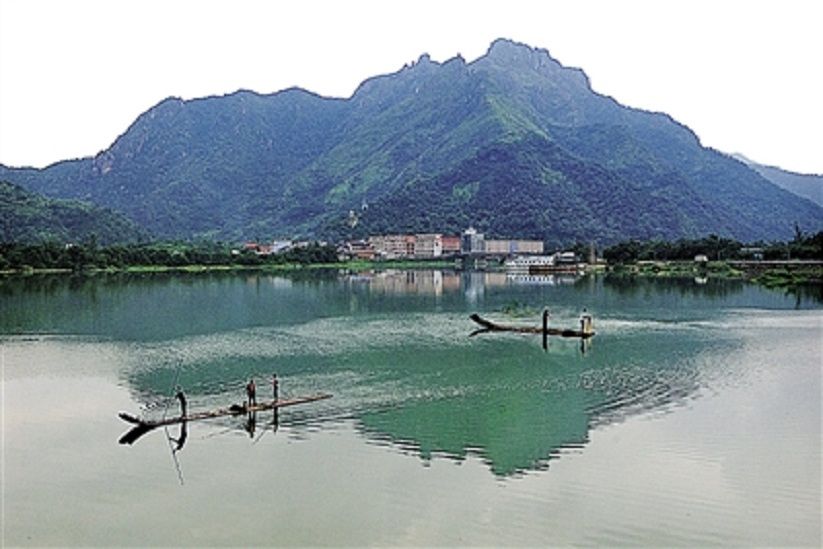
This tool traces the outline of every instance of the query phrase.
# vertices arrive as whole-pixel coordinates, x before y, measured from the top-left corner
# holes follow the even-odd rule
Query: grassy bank
[[[59,268],[25,268],[0,270],[0,276],[8,276],[52,274],[162,273],[253,272],[286,272],[302,270],[338,269],[354,271],[396,269],[416,269],[449,268],[454,267],[454,261],[359,261],[320,263],[275,263],[245,264],[202,264],[180,265],[133,265],[98,267],[94,265],[86,265],[79,269]]]
[[[823,284],[823,267],[811,267],[795,269],[775,268],[767,270],[754,276],[749,277],[749,279],[759,284],[772,288],[781,288],[805,285],[819,285]]]
[[[772,288],[788,287],[823,283],[823,265],[815,264],[811,265],[801,264],[790,265],[759,263],[753,263],[748,267],[743,267],[733,262],[719,261],[697,264],[691,261],[639,261],[634,263],[628,263],[609,266],[608,272],[617,275],[651,277],[683,277],[733,279],[743,279]]]
[[[634,263],[610,265],[607,270],[612,273],[640,276],[673,277],[685,277],[683,276],[726,278],[737,278],[744,277],[744,272],[734,268],[724,261],[716,261],[703,264],[696,264],[692,261],[639,261]]]

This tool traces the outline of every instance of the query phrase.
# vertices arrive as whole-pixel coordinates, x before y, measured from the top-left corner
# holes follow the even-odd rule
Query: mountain
[[[268,95],[245,91],[194,100],[166,99],[139,117],[112,146],[95,157],[61,162],[41,170],[0,167],[0,177],[49,196],[82,199],[119,210],[159,236],[241,238],[293,235],[337,238],[398,231],[459,231],[472,224],[493,236],[527,236],[553,243],[596,240],[605,244],[628,238],[670,238],[703,236],[711,233],[743,240],[791,238],[796,223],[806,232],[823,229],[823,208],[781,189],[739,161],[700,145],[696,134],[667,115],[629,108],[593,91],[582,70],[564,67],[547,52],[506,40],[496,40],[484,56],[469,64],[459,57],[438,64],[425,55],[395,73],[368,79],[347,99],[326,98],[295,88]]]
[[[748,165],[762,176],[778,186],[792,193],[810,200],[823,207],[823,175],[809,174],[801,174],[785,170],[778,167],[763,165],[755,162],[738,153],[730,155]]]
[[[134,241],[147,237],[146,233],[138,228],[134,223],[118,213],[75,200],[65,200],[49,199],[6,182],[0,182],[0,242],[34,242],[50,240],[56,240],[60,242],[79,242],[93,239],[102,244],[120,243]]]

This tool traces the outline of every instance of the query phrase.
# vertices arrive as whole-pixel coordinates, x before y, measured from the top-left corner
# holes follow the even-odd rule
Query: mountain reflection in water
[[[598,352],[584,358],[576,351],[576,344],[565,345],[561,352],[545,358],[515,342],[497,341],[500,350],[486,348],[480,353],[468,353],[462,365],[455,358],[437,373],[438,364],[432,364],[429,375],[421,375],[419,367],[412,380],[419,394],[437,396],[407,400],[391,408],[364,412],[359,416],[365,435],[378,441],[392,441],[405,449],[418,452],[425,461],[438,454],[461,460],[469,453],[481,456],[494,473],[502,476],[547,466],[549,460],[568,448],[578,448],[588,443],[588,430],[596,424],[618,420],[628,414],[666,409],[693,396],[699,387],[696,363],[677,356],[677,351],[671,348],[670,361],[664,361],[655,346],[638,344],[638,339],[653,338],[639,334],[633,341],[612,345],[610,356]],[[695,353],[702,351],[699,339],[691,338],[687,345]],[[659,335],[656,343],[665,349],[668,345]]]
[[[713,300],[786,299],[740,283],[723,284],[722,291],[710,284],[687,286],[685,282],[641,283],[638,290],[628,290],[625,284],[587,278],[538,286],[518,283],[503,273],[468,273],[432,271],[388,271],[302,281],[268,276],[241,278],[225,289],[230,293],[252,288],[269,307],[279,298],[290,304],[300,300],[326,314],[303,320],[304,311],[270,310],[275,322],[135,344],[135,361],[125,380],[149,414],[160,409],[174,380],[185,388],[192,408],[209,408],[240,401],[249,376],[264,380],[277,372],[284,396],[327,391],[335,394],[334,399],[285,412],[280,421],[296,429],[317,427],[344,419],[354,419],[367,440],[417,454],[426,462],[437,456],[460,460],[471,454],[481,457],[494,474],[502,477],[545,467],[566,449],[585,446],[590,428],[634,414],[665,411],[699,395],[704,370],[740,346],[713,309]],[[514,300],[536,311],[545,304],[552,309],[555,324],[574,326],[581,305],[594,312],[597,334],[586,353],[581,352],[578,341],[553,338],[544,354],[537,336],[493,333],[481,340],[467,337],[473,327],[467,313],[479,309],[501,318],[506,304]],[[630,294],[631,304],[622,302]]]
[[[283,397],[328,392],[335,398],[283,413],[281,422],[299,429],[353,417],[368,440],[419,454],[425,462],[439,455],[461,460],[468,454],[480,456],[497,476],[542,468],[564,449],[585,446],[590,428],[634,414],[666,410],[701,394],[705,374],[741,345],[727,319],[729,309],[815,306],[807,298],[772,292],[738,281],[711,280],[698,284],[691,279],[641,280],[618,277],[515,277],[503,272],[468,272],[435,270],[344,272],[333,270],[284,276],[258,273],[182,275],[121,275],[86,278],[36,277],[4,282],[4,331],[88,334],[117,341],[131,362],[121,375],[148,418],[162,413],[173,386],[183,386],[191,409],[210,409],[242,401],[249,376],[265,380],[278,373]],[[474,326],[467,316],[474,311],[504,321],[512,303],[527,314],[510,321],[537,324],[543,306],[551,310],[553,327],[575,327],[582,306],[594,314],[597,335],[584,355],[577,341],[552,338],[545,354],[537,336],[493,333],[480,338],[467,338]]]
[[[736,281],[603,278],[519,280],[501,273],[400,271],[364,273],[306,271],[287,276],[263,272],[67,277],[7,277],[0,281],[0,348],[4,361],[4,396],[6,532],[12,545],[257,545],[476,545],[773,545],[820,546],[820,303],[813,294],[790,294]],[[144,419],[181,418],[183,400],[173,398],[178,384],[185,392],[188,419],[245,401],[248,378],[256,378],[258,400],[274,397],[273,373],[277,373],[281,399],[329,392],[334,398],[282,409],[278,432],[270,412],[233,414],[154,429],[132,446],[116,443],[135,424],[116,417],[119,411]],[[494,332],[471,338],[473,313],[502,324],[540,324],[544,306],[551,310],[551,327],[574,327],[584,306],[594,315],[595,335],[584,355],[575,339],[551,338],[545,353],[540,335]],[[55,498],[76,503],[54,507]]]

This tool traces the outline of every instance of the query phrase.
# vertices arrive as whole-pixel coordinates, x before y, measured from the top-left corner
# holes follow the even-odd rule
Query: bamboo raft
[[[285,399],[280,399],[264,402],[250,406],[234,404],[226,408],[220,408],[212,410],[171,417],[159,420],[144,420],[121,411],[118,415],[122,420],[135,425],[130,431],[123,435],[119,441],[122,444],[131,444],[144,434],[159,427],[221,417],[255,413],[261,411],[272,410],[327,399],[332,397],[332,394],[323,394]]]
[[[483,333],[490,332],[512,332],[542,335],[549,335],[570,338],[572,337],[586,339],[591,337],[595,334],[593,330],[587,331],[571,329],[549,328],[544,320],[544,326],[523,326],[505,325],[497,324],[481,317],[475,313],[470,315],[470,319],[483,327],[471,333],[470,337]]]

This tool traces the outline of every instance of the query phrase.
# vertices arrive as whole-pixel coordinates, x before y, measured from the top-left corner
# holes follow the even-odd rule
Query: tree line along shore
[[[318,243],[276,254],[262,256],[246,250],[239,251],[228,244],[217,242],[163,242],[101,246],[93,241],[71,244],[48,241],[36,243],[0,243],[0,273],[7,275],[40,272],[128,272],[238,270],[262,269],[283,270],[316,267],[372,268],[376,266],[395,267],[446,267],[454,265],[450,260],[428,261],[341,261],[335,247]],[[820,282],[823,278],[823,231],[810,236],[797,231],[793,241],[745,244],[738,241],[712,235],[699,239],[682,239],[675,241],[651,240],[627,240],[606,248],[601,252],[599,266],[617,274],[645,276],[701,276],[750,278],[773,286]],[[581,243],[571,247],[584,259],[590,251],[590,245]]]

